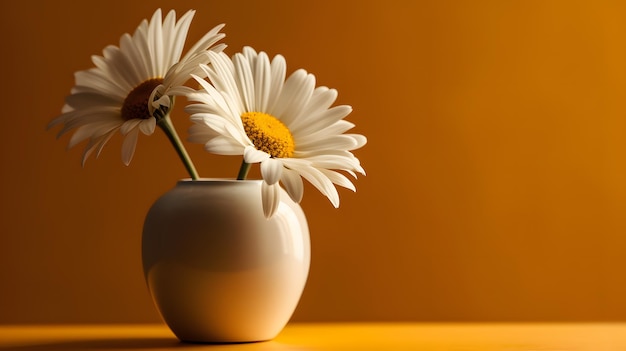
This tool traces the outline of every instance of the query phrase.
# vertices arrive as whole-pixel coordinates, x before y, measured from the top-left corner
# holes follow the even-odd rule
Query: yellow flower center
[[[121,111],[121,115],[124,120],[137,119],[147,119],[152,117],[150,114],[148,107],[148,101],[154,89],[164,81],[160,78],[153,78],[142,83],[133,89],[124,100]]]
[[[275,117],[265,113],[259,112],[246,112],[241,115],[244,128],[247,135],[253,143],[256,148],[269,154],[275,158],[285,158],[292,157],[295,149],[293,137],[288,128],[279,120]]]

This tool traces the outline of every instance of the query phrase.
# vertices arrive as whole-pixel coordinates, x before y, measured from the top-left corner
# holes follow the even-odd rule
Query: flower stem
[[[190,158],[175,129],[168,114],[163,117],[157,119],[157,124],[164,132],[172,144],[179,156],[184,165],[192,180],[197,180],[199,177],[194,165]]]
[[[243,160],[241,165],[237,179],[238,180],[245,180],[247,176],[251,166],[251,164],[245,162],[245,160]]]

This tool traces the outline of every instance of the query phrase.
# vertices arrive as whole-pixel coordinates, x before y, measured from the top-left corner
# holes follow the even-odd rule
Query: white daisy
[[[49,124],[49,128],[60,124],[64,125],[58,137],[74,129],[68,148],[89,139],[82,158],[83,165],[88,157],[95,151],[98,156],[106,143],[118,130],[125,136],[122,148],[122,161],[128,166],[133,156],[140,130],[144,135],[151,135],[158,123],[171,138],[172,131],[168,114],[172,106],[174,96],[186,93],[189,88],[182,86],[192,75],[202,75],[203,71],[198,66],[209,62],[208,51],[219,52],[225,48],[224,44],[214,45],[226,35],[219,33],[223,25],[216,26],[204,36],[181,58],[186,36],[195,11],[187,11],[177,22],[175,11],[171,10],[163,20],[161,9],[157,9],[149,22],[144,19],[132,35],[126,33],[121,37],[119,47],[111,45],[105,48],[102,56],[92,56],[94,68],[75,73],[75,84],[60,115]]]
[[[189,94],[187,98],[194,103],[185,108],[194,123],[190,129],[189,141],[204,143],[206,151],[226,155],[244,155],[244,165],[260,163],[261,174],[264,180],[262,190],[264,214],[269,218],[278,206],[279,181],[283,184],[290,197],[298,203],[303,197],[303,177],[329,198],[334,207],[339,207],[339,196],[334,184],[356,191],[351,181],[339,171],[344,171],[356,177],[356,172],[365,174],[358,159],[350,152],[366,144],[366,138],[358,134],[343,134],[355,126],[344,119],[353,109],[345,105],[330,107],[337,98],[337,91],[326,87],[315,87],[315,77],[303,70],[296,70],[286,81],[286,62],[280,54],[270,61],[266,53],[247,47],[231,59],[223,53],[211,53],[211,66],[201,65],[212,85],[200,76],[194,76],[204,90]],[[238,179],[245,178],[245,169]]]

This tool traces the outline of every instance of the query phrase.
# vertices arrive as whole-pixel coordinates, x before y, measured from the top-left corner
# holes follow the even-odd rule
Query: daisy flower
[[[335,207],[339,207],[339,197],[335,184],[356,191],[351,181],[340,170],[356,177],[356,173],[366,174],[358,159],[350,152],[365,145],[367,138],[358,134],[343,134],[355,125],[343,119],[353,110],[349,105],[331,107],[337,97],[337,91],[326,87],[315,87],[315,76],[301,69],[296,71],[286,79],[286,61],[278,54],[271,61],[266,53],[247,48],[230,58],[223,53],[210,53],[211,66],[201,65],[209,81],[200,76],[193,76],[204,89],[186,96],[192,103],[185,108],[194,123],[189,130],[189,141],[204,144],[206,150],[212,153],[226,155],[243,155],[243,163],[238,179],[244,179],[250,164],[259,163],[263,180],[262,193],[264,214],[270,218],[279,204],[279,181],[294,201],[300,202],[303,194],[303,177],[327,197]]]
[[[222,52],[224,44],[214,45],[226,35],[219,32],[224,25],[217,25],[205,35],[181,57],[187,33],[195,11],[187,11],[177,22],[175,11],[171,10],[163,20],[161,9],[154,11],[151,21],[143,20],[132,35],[126,33],[121,37],[119,47],[111,45],[105,48],[102,56],[93,55],[92,60],[96,67],[75,73],[75,84],[60,115],[51,122],[48,127],[63,125],[58,137],[70,131],[74,131],[67,147],[72,147],[84,140],[88,140],[82,159],[82,165],[94,151],[99,155],[103,147],[116,132],[120,131],[124,138],[122,149],[122,160],[127,166],[131,161],[135,150],[139,132],[149,136],[154,132],[156,124],[160,126],[174,145],[192,178],[197,178],[197,174],[172,125],[169,116],[174,96],[184,94],[192,89],[183,86],[192,74],[201,76],[204,72],[199,65],[209,63],[209,52]]]

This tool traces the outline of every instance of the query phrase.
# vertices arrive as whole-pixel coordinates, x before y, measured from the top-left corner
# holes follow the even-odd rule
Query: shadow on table
[[[127,350],[150,350],[150,351],[179,349],[182,350],[192,350],[233,351],[240,350],[263,351],[272,351],[279,350],[283,351],[294,350],[302,350],[288,345],[277,343],[273,341],[248,343],[242,344],[203,344],[185,343],[173,338],[120,338],[118,339],[101,339],[85,340],[66,342],[52,342],[28,345],[10,346],[0,346],[1,351],[94,351],[101,351],[112,350],[116,351]]]

